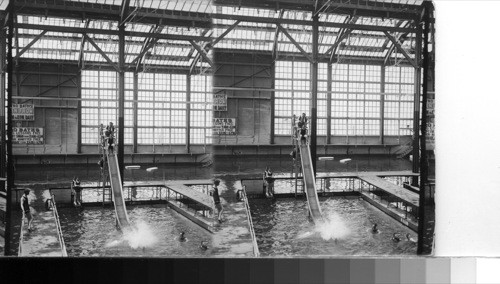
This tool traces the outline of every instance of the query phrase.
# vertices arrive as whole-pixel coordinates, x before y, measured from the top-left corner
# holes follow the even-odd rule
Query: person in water
[[[379,231],[377,227],[377,224],[375,223],[372,228],[372,233],[377,234],[375,233],[379,233]]]
[[[203,250],[207,250],[208,248],[206,241],[201,241],[200,246],[201,249]]]
[[[185,242],[186,240],[185,236],[185,232],[181,232],[179,239],[180,242]]]
[[[398,235],[398,233],[394,233],[392,239],[394,242],[400,242],[401,239],[400,238]]]
[[[416,243],[416,240],[412,238],[411,238],[409,233],[407,233],[406,236],[407,241],[409,242]]]
[[[28,219],[28,230],[30,233],[32,229],[32,225],[33,217],[30,211],[29,202],[29,195],[30,191],[29,189],[25,189],[20,201],[21,205],[20,203],[23,213],[23,217]]]
[[[214,185],[212,190],[211,191],[214,203],[214,207],[217,209],[218,213],[218,222],[221,223],[222,223],[222,216],[223,208],[221,204],[218,188],[219,184],[220,184],[220,180],[214,180]]]

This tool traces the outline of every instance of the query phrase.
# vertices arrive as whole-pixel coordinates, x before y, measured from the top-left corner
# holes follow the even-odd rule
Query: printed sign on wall
[[[236,135],[236,119],[234,118],[213,118],[213,120],[214,134],[225,135]]]
[[[34,121],[34,105],[32,104],[12,104],[12,110],[13,120],[24,121]]]
[[[213,100],[214,110],[215,111],[227,111],[227,95],[225,94],[214,94]]]
[[[35,145],[44,143],[43,136],[43,128],[35,127],[13,127],[13,144],[33,144]]]

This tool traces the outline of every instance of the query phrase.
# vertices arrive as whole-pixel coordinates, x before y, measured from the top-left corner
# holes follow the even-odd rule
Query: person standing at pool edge
[[[22,210],[23,210],[23,216],[27,218],[28,222],[28,231],[32,232],[31,231],[32,229],[32,225],[33,217],[30,211],[29,202],[29,198],[28,196],[30,191],[29,189],[25,189],[20,201]]]
[[[219,197],[218,187],[220,183],[220,180],[214,180],[214,185],[212,191],[211,191],[215,206],[218,212],[218,222],[221,223],[222,223],[222,216],[223,208],[220,201],[220,195]]]

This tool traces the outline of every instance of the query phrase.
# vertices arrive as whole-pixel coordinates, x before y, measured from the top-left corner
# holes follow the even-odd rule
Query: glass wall
[[[137,145],[185,145],[187,136],[187,117],[188,105],[190,105],[190,127],[191,143],[203,145],[211,144],[212,112],[212,77],[205,75],[192,75],[191,80],[191,103],[187,100],[187,74],[138,73],[137,97],[134,99],[134,75],[130,72],[125,72],[125,115],[124,119],[125,145],[132,145],[134,136],[134,119],[137,123]],[[110,121],[117,125],[118,110],[117,91],[117,73],[112,71],[86,70],[82,72],[82,145],[98,144],[98,127],[100,123],[107,125]]]
[[[82,86],[81,95],[81,121],[82,129],[81,134],[82,144],[93,144],[97,145],[99,143],[98,134],[98,128],[101,123],[105,125],[112,121],[117,126],[117,117],[118,112],[117,107],[117,73],[112,71],[90,70],[83,70],[81,77]]]
[[[385,135],[394,136],[411,135],[411,130],[413,127],[414,86],[414,68],[410,67],[398,67],[392,66],[385,68],[385,99],[384,110],[385,122],[384,120]]]
[[[212,144],[212,120],[213,116],[212,107],[213,96],[212,89],[212,75],[193,75],[191,78],[191,98],[190,123],[190,144],[200,144],[204,145],[208,144]]]

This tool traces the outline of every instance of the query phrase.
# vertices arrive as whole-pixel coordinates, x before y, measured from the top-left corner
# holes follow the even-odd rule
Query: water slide
[[[304,185],[307,198],[310,215],[315,223],[323,219],[316,188],[315,176],[313,170],[311,157],[310,152],[309,144],[306,142],[300,141],[300,153],[302,166]]]
[[[126,209],[125,202],[124,203],[122,184],[117,158],[115,153],[110,153],[108,150],[107,153],[108,165],[112,191],[116,217],[118,225],[122,230],[130,226],[130,224]]]

